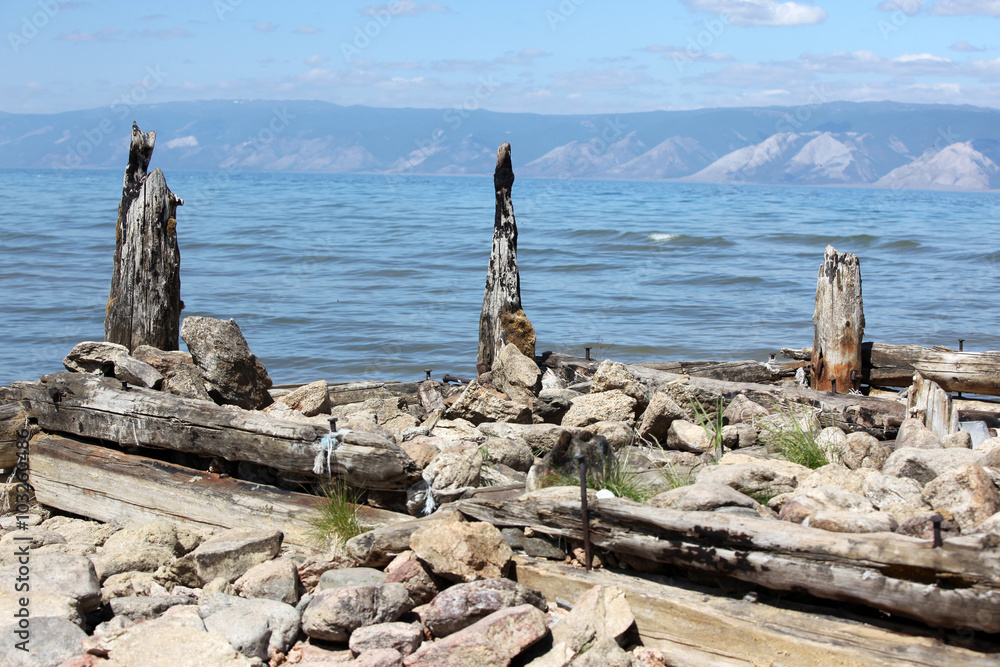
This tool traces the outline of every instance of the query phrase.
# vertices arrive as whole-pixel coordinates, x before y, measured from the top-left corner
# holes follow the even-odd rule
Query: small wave
[[[655,232],[649,234],[647,238],[649,241],[654,242],[664,243],[672,241],[675,239],[681,238],[685,235],[681,234],[665,233]]]

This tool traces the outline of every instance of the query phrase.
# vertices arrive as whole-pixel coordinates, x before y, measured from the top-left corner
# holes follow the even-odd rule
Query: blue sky
[[[388,107],[483,108],[498,111],[553,113],[603,113],[724,106],[795,105],[837,100],[960,103],[1000,108],[1000,0],[678,0],[659,2],[632,0],[465,1],[369,3],[359,2],[265,2],[258,0],[176,0],[168,2],[5,0],[2,12],[4,44],[0,46],[0,111],[44,113],[127,104],[206,99],[310,99]]]

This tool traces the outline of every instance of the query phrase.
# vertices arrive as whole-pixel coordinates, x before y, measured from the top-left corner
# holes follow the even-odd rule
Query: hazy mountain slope
[[[979,190],[1000,188],[1000,167],[982,153],[973,148],[972,142],[952,144],[938,151],[929,151],[916,160],[892,171],[877,181],[875,185],[888,188],[948,189]]]

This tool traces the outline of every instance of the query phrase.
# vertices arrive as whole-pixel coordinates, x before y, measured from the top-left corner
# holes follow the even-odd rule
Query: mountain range
[[[428,174],[491,174],[498,144],[511,142],[516,175],[528,177],[695,181],[699,182],[871,186],[889,188],[1000,190],[1000,110],[973,106],[835,102],[798,107],[727,108],[600,115],[548,115],[453,109],[372,108],[311,101],[200,101],[112,107],[51,114],[0,114],[0,168],[125,168],[132,120],[144,130],[157,130],[157,147],[152,164],[164,169]]]

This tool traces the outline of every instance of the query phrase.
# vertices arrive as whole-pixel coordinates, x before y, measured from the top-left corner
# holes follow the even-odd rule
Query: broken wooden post
[[[862,375],[862,340],[864,332],[864,322],[860,265],[857,257],[850,253],[838,253],[832,245],[826,245],[824,261],[818,275],[814,317],[814,341],[811,360],[811,388],[815,390],[839,390],[846,393],[850,389],[859,389]]]
[[[938,438],[943,438],[958,431],[959,411],[954,408],[951,397],[935,382],[916,372],[913,377],[913,383],[910,388],[907,399],[907,416],[923,420],[925,426],[935,433]]]
[[[480,373],[490,369],[494,360],[505,343],[513,343],[528,359],[533,359],[536,337],[533,327],[522,309],[516,252],[517,246],[517,228],[512,206],[511,191],[514,179],[510,155],[511,145],[505,142],[498,149],[498,157],[494,178],[496,205],[493,240],[480,322],[478,358],[478,368]]]
[[[178,350],[179,316],[183,306],[180,297],[180,257],[176,234],[175,209],[184,202],[171,192],[160,169],[146,175],[155,142],[155,132],[144,133],[133,123],[131,144],[116,227],[116,245],[113,274],[105,321],[105,341],[124,345],[131,351],[144,344],[164,350]]]

